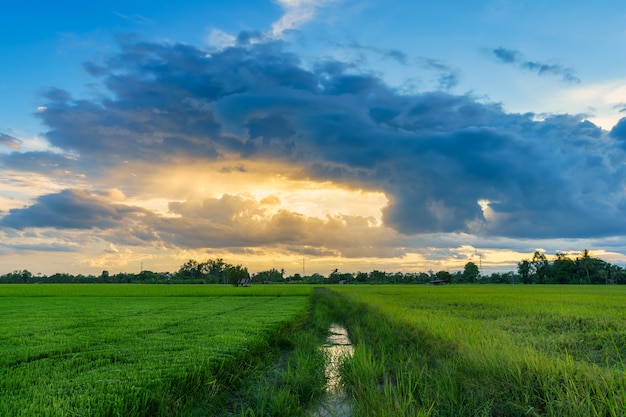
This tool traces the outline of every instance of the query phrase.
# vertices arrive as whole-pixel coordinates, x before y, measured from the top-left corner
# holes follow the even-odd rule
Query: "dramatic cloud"
[[[95,228],[104,229],[110,229],[121,225],[128,217],[147,214],[142,210],[126,206],[112,204],[106,199],[83,190],[64,190],[59,193],[40,196],[33,205],[20,209],[11,209],[7,215],[0,220],[0,227],[8,227],[20,230],[27,228],[89,229]]]
[[[443,91],[401,94],[373,73],[359,72],[355,64],[327,59],[305,64],[281,42],[242,43],[210,53],[188,45],[120,41],[120,52],[101,62],[85,65],[91,74],[99,79],[105,92],[99,98],[77,99],[62,90],[48,90],[46,108],[36,114],[48,129],[45,135],[51,145],[65,153],[4,154],[0,163],[15,170],[48,173],[54,169],[86,175],[94,190],[69,189],[37,198],[29,207],[11,209],[0,221],[1,227],[20,230],[30,228],[99,229],[101,238],[113,244],[157,244],[179,248],[227,248],[231,250],[262,247],[300,254],[314,249],[329,256],[403,256],[413,238],[451,233],[490,238],[591,238],[626,234],[624,151],[624,129],[622,121],[609,133],[575,115],[510,114],[497,104],[485,103],[470,95],[454,95]],[[194,189],[179,189],[176,198],[153,186],[149,196],[141,196],[136,184],[160,170],[218,164],[222,166],[214,172],[197,171],[209,186],[219,173],[247,173],[249,165],[258,164],[281,178],[322,182],[352,190],[384,193],[388,202],[382,213],[382,225],[374,218],[343,213],[313,216],[281,206],[281,199],[270,193],[257,198],[233,192],[197,199]],[[116,186],[128,197],[167,200],[168,214],[120,200],[96,190]],[[493,53],[502,61],[528,67],[518,52],[500,48]],[[436,61],[421,63],[450,76],[442,85],[445,89],[455,85],[455,71]],[[114,185],[109,184],[121,172],[130,176]],[[558,74],[556,67],[545,71]],[[287,172],[277,167],[292,166]]]
[[[610,136],[618,141],[623,149],[626,149],[626,118],[622,118],[613,128],[610,133]]]
[[[201,201],[170,202],[170,212],[176,216],[158,216],[145,210],[119,203],[114,200],[123,200],[118,191],[96,196],[83,190],[64,190],[58,193],[39,197],[33,205],[19,209],[12,209],[0,222],[0,226],[20,230],[31,228],[54,228],[60,230],[83,229],[95,229],[108,230],[116,233],[101,233],[99,238],[115,243],[131,245],[151,244],[160,240],[170,246],[184,249],[265,247],[302,253],[310,253],[314,250],[328,256],[356,257],[360,256],[381,257],[401,256],[404,251],[397,246],[403,241],[393,230],[377,227],[376,219],[357,216],[338,215],[322,218],[310,217],[283,209],[274,212],[268,209],[279,204],[280,200],[275,196],[269,196],[260,201],[233,195],[226,195]]]
[[[324,250],[329,254],[346,257],[363,256],[386,257],[402,255],[402,250],[397,247],[401,242],[396,233],[389,229],[377,227],[375,219],[356,216],[339,215],[322,218],[312,217],[282,209],[274,212],[266,208],[278,202],[275,196],[271,196],[259,202],[254,199],[231,195],[225,195],[220,198],[213,198],[198,202],[170,203],[170,210],[180,217],[162,219],[154,226],[162,237],[178,246],[191,248],[202,247],[220,248],[229,247],[272,247],[277,248],[290,247],[292,251],[305,252],[313,248]]]
[[[523,69],[536,73],[541,76],[544,75],[552,75],[561,77],[564,82],[571,83],[580,83],[581,79],[576,76],[574,69],[563,67],[557,64],[550,64],[537,61],[529,60],[524,59],[522,54],[518,51],[499,47],[492,51],[495,57],[500,61],[504,63],[516,65]]]

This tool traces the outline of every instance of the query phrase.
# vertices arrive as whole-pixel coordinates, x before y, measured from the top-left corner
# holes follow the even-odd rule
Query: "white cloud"
[[[284,13],[277,21],[273,22],[269,31],[262,36],[265,40],[281,38],[284,32],[297,29],[315,18],[319,9],[339,0],[275,0],[276,3],[283,9]],[[211,46],[219,50],[234,46],[237,44],[237,37],[233,35],[216,28],[213,28],[207,38],[207,43]],[[262,39],[253,39],[249,41],[254,44]],[[37,111],[46,110],[45,106]]]
[[[219,29],[213,28],[210,33],[207,40],[208,44],[220,50],[229,47],[236,45],[236,37],[230,34]]]
[[[275,0],[284,9],[284,13],[279,20],[272,24],[271,36],[278,38],[286,31],[296,29],[300,27],[314,18],[319,8],[326,6],[336,1],[337,0]]]
[[[573,113],[579,112],[583,109],[587,109],[590,114],[589,120],[598,125],[604,129],[609,130],[625,115],[619,111],[626,100],[626,78],[579,86],[567,89],[558,94],[554,97],[554,101],[560,104],[560,108]]]

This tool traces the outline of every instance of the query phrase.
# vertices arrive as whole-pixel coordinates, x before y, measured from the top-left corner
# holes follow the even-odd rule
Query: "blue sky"
[[[457,270],[481,257],[485,272],[515,269],[515,264],[538,249],[550,255],[558,251],[576,256],[582,248],[619,265],[626,261],[625,185],[626,94],[626,6],[619,2],[440,1],[427,4],[407,1],[271,0],[263,1],[201,2],[117,1],[89,4],[67,1],[10,3],[0,17],[0,51],[5,58],[0,75],[0,273],[25,268],[33,272],[113,272],[139,269],[174,270],[188,259],[223,258],[256,271],[273,267],[299,273],[305,257],[311,272],[388,270],[395,271]]]

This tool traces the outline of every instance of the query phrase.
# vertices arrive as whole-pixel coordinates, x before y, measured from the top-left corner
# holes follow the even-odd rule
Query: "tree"
[[[577,259],[580,269],[584,272],[586,277],[587,277],[587,284],[591,284],[591,279],[589,275],[589,268],[591,265],[591,255],[589,255],[589,249],[585,249],[580,253],[581,257]]]
[[[392,275],[393,283],[395,284],[400,283],[404,283],[404,274],[401,273],[401,272],[397,272]]]
[[[352,279],[353,281],[353,275],[350,273],[340,273],[337,268],[329,275],[328,280],[328,282],[332,284],[345,283],[349,283]]]
[[[227,264],[224,270],[224,275],[227,282],[235,286],[248,281],[250,277],[250,275],[247,269],[241,265],[237,265],[235,266]]]
[[[376,270],[374,270],[369,273],[369,282],[374,283],[386,283],[387,281],[387,273],[385,272],[380,271]]]
[[[279,271],[273,267],[272,269],[264,271],[259,272],[254,276],[256,281],[263,282],[284,282],[284,270]],[[301,279],[300,275],[298,278]],[[294,279],[296,277],[291,277]]]
[[[520,275],[521,279],[524,284],[528,284],[532,283],[532,281],[530,275],[531,268],[529,260],[525,259],[518,263],[518,274]]]
[[[285,279],[284,275],[285,271],[284,269],[278,270],[275,267],[266,271],[261,271],[254,275],[255,280],[262,282],[283,282]]]
[[[21,271],[20,272],[22,281],[25,283],[27,283],[32,279],[33,275],[31,272],[25,269]]]
[[[607,264],[606,271],[606,284],[615,284],[620,283],[620,279],[623,273],[623,269],[617,265]]]
[[[547,279],[550,274],[549,267],[550,267],[549,262],[544,254],[538,251],[535,251],[533,258],[530,264],[531,268],[531,274],[533,277],[535,283],[546,283]]]
[[[192,280],[200,277],[201,273],[201,266],[195,259],[190,259],[182,265],[177,273],[178,277],[182,279],[187,279]]]
[[[451,282],[452,278],[452,274],[450,272],[441,270],[443,271],[441,271],[437,272],[435,276],[437,280],[445,281],[447,282]]]
[[[312,275],[305,277],[303,277],[303,280],[308,283],[315,284],[321,284],[325,282],[326,278],[322,275],[318,273],[313,273]],[[300,274],[296,274],[294,275],[298,275]]]
[[[356,277],[357,278],[355,278],[357,282],[363,283],[367,282],[368,278],[368,274],[364,272],[357,272]]]
[[[479,268],[475,263],[470,261],[465,266],[462,275],[463,282],[470,283],[475,282],[478,278],[480,273]]]
[[[427,273],[423,272],[419,272],[415,278],[415,281],[419,283],[425,283],[430,281],[431,280],[431,276]]]
[[[605,281],[605,270],[607,263],[600,259],[594,258],[587,248],[580,253],[580,257],[576,259],[576,264],[581,281],[586,280],[588,284],[599,284]]]
[[[556,258],[552,264],[552,271],[554,278],[554,283],[564,284],[569,284],[576,275],[576,266],[574,262],[563,253],[558,252],[555,254]]]
[[[515,277],[513,272],[509,271],[510,272],[502,273],[501,276],[501,282],[507,284],[514,284],[515,282]]]

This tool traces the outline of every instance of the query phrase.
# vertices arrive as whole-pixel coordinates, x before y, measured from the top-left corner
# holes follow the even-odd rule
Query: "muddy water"
[[[327,356],[326,369],[327,386],[326,387],[326,394],[318,408],[312,415],[312,417],[348,417],[352,416],[350,404],[342,388],[339,371],[339,367],[344,357],[353,355],[353,348],[346,329],[340,326],[334,325],[329,330],[330,334],[326,342],[322,347]]]

